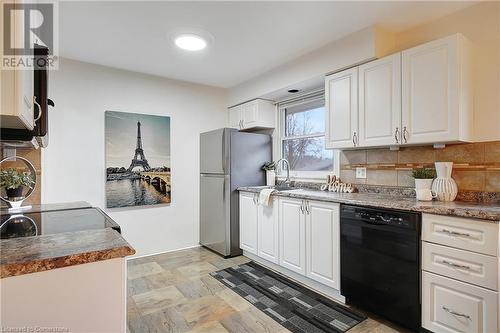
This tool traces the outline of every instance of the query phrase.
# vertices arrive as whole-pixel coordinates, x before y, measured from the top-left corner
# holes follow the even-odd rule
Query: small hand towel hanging
[[[277,190],[273,189],[264,189],[260,191],[259,196],[258,203],[265,206],[270,206],[272,203],[271,199],[270,201],[271,195]]]

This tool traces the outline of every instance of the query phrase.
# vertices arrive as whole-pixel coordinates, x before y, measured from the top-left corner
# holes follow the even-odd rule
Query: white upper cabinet
[[[399,53],[363,65],[359,67],[359,141],[360,145],[365,147],[372,146],[397,145],[401,142],[401,54]]]
[[[326,148],[348,148],[355,147],[359,144],[358,127],[358,68],[352,68],[347,70],[327,76],[325,82],[325,104],[327,108],[326,117]]]
[[[457,34],[452,36],[437,40],[406,50],[402,52],[402,110],[403,144],[451,142],[468,141],[472,140],[472,128],[473,124],[472,109],[472,99],[469,92],[468,43],[462,35]]]
[[[229,126],[235,128],[242,130],[256,128],[275,128],[276,109],[273,102],[261,99],[257,99],[252,101],[229,108]]]
[[[33,69],[29,68],[21,68],[14,70],[0,70],[0,119],[2,128],[12,128],[33,130],[34,126],[34,117],[38,114],[39,110],[35,110],[35,106],[33,102],[34,90],[34,80]],[[15,40],[16,45],[22,45],[24,38],[24,20],[18,15],[12,15],[12,28],[11,35]],[[0,34],[5,33],[0,26]],[[3,43],[2,37],[0,39]]]
[[[337,148],[371,147],[443,143],[467,142],[473,140],[473,118],[471,85],[469,62],[469,41],[459,33],[442,39],[436,40],[366,64],[330,75],[325,78],[326,119],[326,148]]]
[[[241,129],[242,123],[242,108],[241,106],[237,106],[235,107],[229,108],[229,126],[233,128]]]

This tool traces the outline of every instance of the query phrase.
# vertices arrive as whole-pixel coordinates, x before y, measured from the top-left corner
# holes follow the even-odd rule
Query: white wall
[[[43,174],[42,203],[78,201],[83,200],[105,209],[105,164],[104,111],[109,110],[171,116],[172,204],[166,205],[105,210],[121,226],[124,237],[136,250],[139,256],[197,245],[199,240],[199,133],[227,125],[226,92],[221,89],[186,83],[69,60],[62,59],[59,70],[50,73],[50,97],[56,102],[56,107],[50,110],[50,143],[43,153]]]
[[[276,68],[257,77],[244,82],[230,89],[229,106],[235,105],[249,100],[254,98],[263,96],[293,85],[321,77],[328,73],[335,71],[377,58],[385,55],[391,52],[394,47],[394,38],[393,34],[384,31],[378,27],[369,27],[349,35]]]

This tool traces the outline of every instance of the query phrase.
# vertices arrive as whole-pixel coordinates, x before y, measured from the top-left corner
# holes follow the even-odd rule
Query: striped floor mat
[[[284,277],[273,272],[253,262],[248,263],[211,273],[211,275],[289,330],[296,333],[333,332],[345,332],[367,318],[365,315],[355,312],[348,308],[297,284]]]

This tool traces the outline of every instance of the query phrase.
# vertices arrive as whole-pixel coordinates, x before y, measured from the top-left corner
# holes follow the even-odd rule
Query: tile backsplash
[[[401,187],[414,187],[414,181],[411,175],[411,170],[424,167],[434,167],[434,162],[454,162],[453,177],[457,183],[460,193],[481,192],[500,192],[500,141],[478,143],[449,145],[441,149],[436,149],[430,146],[407,147],[392,151],[387,148],[377,149],[353,150],[342,151],[340,155],[340,176],[343,182],[349,182],[355,184]],[[367,179],[355,179],[355,167],[367,167]]]

